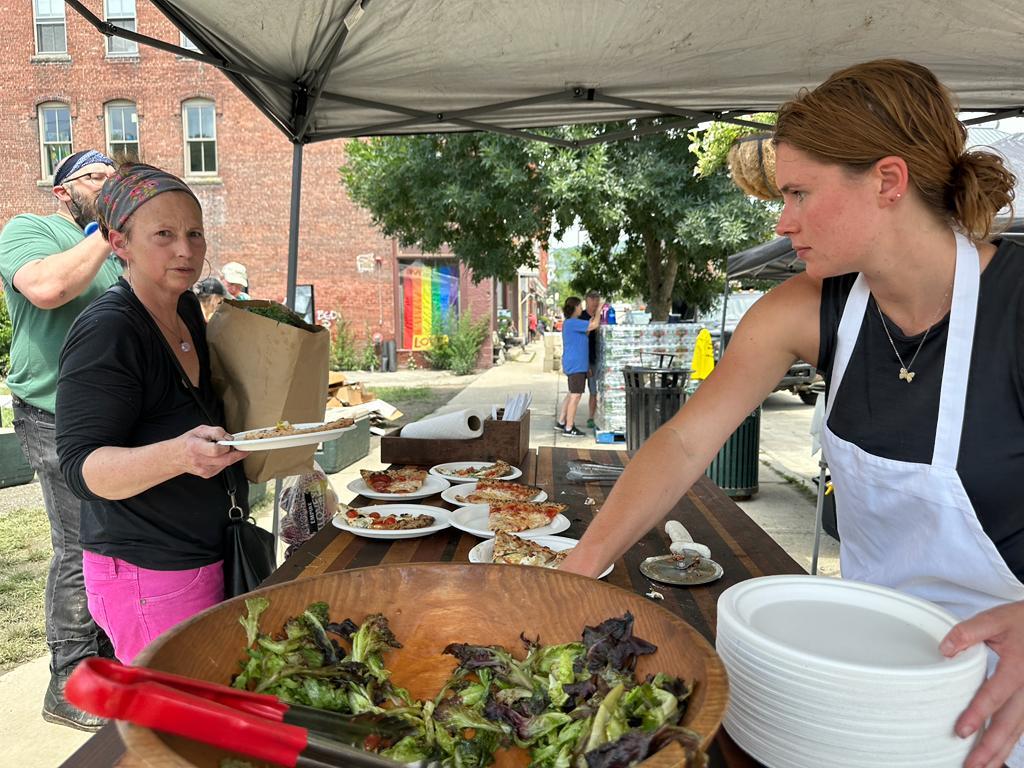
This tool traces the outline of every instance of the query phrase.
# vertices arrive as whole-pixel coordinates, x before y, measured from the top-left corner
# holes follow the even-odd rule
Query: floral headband
[[[141,164],[134,164],[121,168],[106,180],[97,199],[97,211],[102,222],[108,230],[123,231],[124,224],[141,205],[160,194],[171,191],[186,191],[199,204],[198,200],[187,184],[172,174],[152,166]]]

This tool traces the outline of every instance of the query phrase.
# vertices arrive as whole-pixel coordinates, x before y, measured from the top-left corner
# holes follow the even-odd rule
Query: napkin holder
[[[483,432],[479,437],[470,439],[441,439],[400,437],[397,431],[382,436],[380,444],[381,461],[390,464],[406,464],[428,466],[454,461],[503,460],[518,467],[525,459],[529,449],[530,423],[530,410],[526,411],[520,421],[500,421],[503,410],[498,410],[499,419],[486,418],[483,423]]]

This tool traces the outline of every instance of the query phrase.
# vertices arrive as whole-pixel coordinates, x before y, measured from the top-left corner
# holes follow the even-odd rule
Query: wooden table
[[[799,574],[805,571],[708,478],[701,478],[667,516],[682,522],[697,540],[710,546],[714,559],[722,565],[725,575],[713,584],[686,588],[654,584],[638,571],[643,558],[668,552],[669,540],[661,525],[651,530],[618,561],[606,581],[644,595],[654,589],[665,597],[661,604],[689,623],[714,643],[717,599],[727,587],[752,577],[774,574]],[[388,541],[355,537],[329,525],[294,553],[265,583],[276,584],[327,572],[397,562],[466,561],[468,551],[480,540],[453,528],[424,538]],[[563,535],[579,538],[609,492],[611,485],[596,483],[580,484],[566,480],[569,460],[579,459],[609,464],[623,464],[628,460],[625,452],[542,447],[524,460],[522,482],[541,486],[552,500],[566,504],[571,526]],[[66,761],[61,768],[143,768],[141,763],[127,755],[115,728],[109,724]],[[712,768],[756,768],[757,763],[740,750],[721,728],[710,752]],[[448,508],[438,496],[426,502]],[[352,506],[374,503],[359,496]]]

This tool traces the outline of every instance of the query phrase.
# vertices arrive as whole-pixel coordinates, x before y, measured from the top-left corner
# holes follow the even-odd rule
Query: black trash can
[[[760,406],[747,417],[725,443],[706,471],[707,475],[728,495],[733,498],[749,498],[759,491],[759,441],[761,410]]]
[[[625,386],[626,424],[626,441],[628,450],[636,450],[662,425],[678,412],[686,398],[685,386],[690,374],[690,369],[626,366],[623,370]]]

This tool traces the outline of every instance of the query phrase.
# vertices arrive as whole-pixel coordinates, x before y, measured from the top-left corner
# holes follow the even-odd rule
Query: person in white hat
[[[237,262],[229,262],[223,266],[221,270],[222,280],[227,291],[232,299],[239,300],[249,300],[247,272],[245,266]]]

